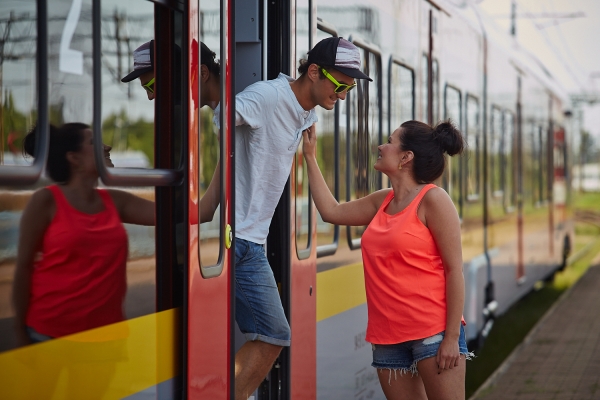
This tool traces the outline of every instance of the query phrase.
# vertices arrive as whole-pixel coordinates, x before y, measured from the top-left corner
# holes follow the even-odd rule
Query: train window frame
[[[482,149],[483,143],[482,133],[480,129],[480,111],[481,113],[480,98],[467,91],[465,98],[465,129],[467,145],[467,156],[464,162],[466,164],[463,170],[465,197],[467,202],[478,202],[481,198],[481,175]],[[475,158],[474,179],[474,192],[469,194],[469,176],[470,178],[469,158],[470,144],[469,139],[470,135],[469,128],[469,102],[476,104],[477,108],[475,114],[475,149],[473,150]]]
[[[447,83],[444,86],[444,119],[448,120],[449,116],[448,99],[448,91],[455,91],[458,95],[458,116],[459,120],[454,122],[458,124],[458,128],[462,133],[463,119],[463,94],[460,88],[451,84]],[[464,157],[461,156],[457,158],[458,168],[457,176],[458,184],[458,197],[456,200],[458,204],[458,213],[462,223],[463,212],[464,184],[463,176],[464,162]],[[451,189],[450,187],[444,188],[452,197]],[[452,174],[451,168],[448,168],[448,173]],[[448,161],[452,162],[449,157]]]
[[[377,82],[372,82],[377,84],[377,100],[379,111],[378,120],[379,132],[377,132],[379,143],[382,143],[383,129],[383,96],[382,89],[383,74],[382,70],[383,66],[383,59],[381,50],[375,45],[367,42],[360,39],[349,36],[348,40],[365,52],[365,58],[372,54],[376,57],[377,63]],[[346,125],[347,129],[346,133],[347,137],[346,142],[346,161],[351,159],[351,116],[350,108],[352,96],[356,96],[359,103],[359,110],[361,102],[367,101],[367,112],[363,117],[368,123],[368,109],[369,99],[362,95],[362,84],[371,84],[367,81],[363,82],[359,81],[356,90],[347,94],[346,103]],[[356,250],[361,248],[361,237],[353,238],[352,226],[346,226],[346,234],[348,245],[351,250]],[[351,180],[352,172],[350,169],[350,162],[346,162],[346,201],[351,201],[352,197],[351,189],[353,186]],[[377,172],[377,190],[381,189],[382,181],[381,176],[381,172]],[[359,118],[363,115],[359,112],[357,118]]]
[[[503,206],[505,214],[511,214],[516,211],[517,197],[517,181],[516,177],[517,169],[516,163],[517,159],[515,148],[516,142],[516,128],[515,124],[516,118],[516,114],[509,110],[503,110],[503,116],[505,137],[503,151],[501,157],[501,165],[507,165],[506,151],[508,147],[506,145],[508,137],[510,140],[510,152],[511,156],[510,163],[511,167],[509,173],[511,176],[510,183],[506,177],[506,169],[503,168],[504,173],[502,175],[503,199]],[[509,117],[512,124],[508,124]],[[508,129],[510,125],[512,125],[510,129]],[[509,138],[509,130],[511,135]],[[510,185],[510,191],[508,189]]]
[[[299,197],[299,188],[303,189],[304,184],[308,182],[307,168],[302,153],[301,146],[296,152],[293,165],[294,173],[294,197],[295,221],[294,225],[295,229],[294,238],[296,253],[298,260],[306,259],[310,257],[313,245],[313,229],[314,219],[316,216],[312,206],[310,190],[307,184],[307,194],[306,198],[307,204],[307,213],[306,224],[307,230],[306,247],[300,248],[301,244],[299,240],[302,235],[302,229],[305,225],[302,211],[303,205],[298,205]],[[313,13],[311,12],[313,0],[305,0],[308,5],[308,49],[312,48],[314,40],[313,35]],[[294,13],[296,32],[293,39],[298,42],[298,12]],[[301,224],[297,226],[298,218],[298,208],[300,207]],[[297,52],[297,46],[295,43],[294,47]],[[304,180],[305,176],[306,174],[306,182]],[[292,65],[295,65],[295,60]]]
[[[504,189],[502,176],[504,171],[501,167],[503,164],[502,154],[503,155],[506,131],[503,108],[494,104],[491,106],[490,121],[490,138],[488,148],[489,170],[491,196],[496,199],[500,199],[504,197]],[[497,113],[500,117],[499,126],[499,132],[495,132],[496,122],[495,118]],[[495,173],[500,173],[498,181],[496,182]],[[498,148],[494,149],[495,141],[498,145]],[[496,159],[494,158],[494,154],[496,154]],[[497,149],[497,153],[493,152]],[[498,187],[494,186],[497,183]]]
[[[391,55],[388,62],[388,104],[388,131],[390,136],[393,132],[392,121],[392,98],[393,68],[395,65],[399,67],[409,71],[411,75],[411,119],[415,119],[416,108],[415,83],[415,72],[414,68],[410,66],[398,58],[393,55]]]
[[[440,100],[439,96],[440,92],[440,84],[439,61],[437,58],[433,58],[432,63],[432,75],[431,79],[432,83],[432,118],[431,116],[432,125],[435,126],[439,122],[440,110]]]
[[[428,123],[429,119],[429,98],[428,94],[429,88],[429,82],[430,78],[429,73],[429,56],[427,53],[423,53],[421,59],[421,86],[420,84],[421,92],[421,120]]]
[[[334,190],[333,194],[335,199],[339,202],[340,196],[340,129],[339,125],[340,119],[340,105],[337,101],[334,107]],[[316,256],[319,258],[334,255],[339,247],[340,225],[336,224],[333,224],[333,234],[332,243],[319,245],[316,246]],[[326,33],[333,37],[338,37],[338,30],[331,24],[321,18],[317,17],[317,30]],[[309,188],[309,204],[312,204],[312,195]],[[315,218],[319,215],[317,210]]]
[[[93,141],[96,165],[99,175],[103,183],[108,186],[176,186],[180,184],[184,175],[183,157],[177,168],[172,169],[158,168],[147,169],[129,168],[109,168],[104,164],[102,135],[93,135]],[[102,68],[101,9],[101,1],[93,1],[92,6],[92,37],[93,47],[92,51],[93,69],[93,132],[102,132],[102,77],[101,72]],[[156,64],[156,75],[161,77],[161,63]],[[155,43],[157,47],[157,42],[161,38],[157,37]],[[156,136],[156,120],[155,122],[155,138]],[[168,93],[169,99],[171,99],[171,93]],[[157,102],[154,107],[158,108]],[[181,66],[183,69],[184,62]]]
[[[235,141],[232,137],[235,133],[236,97],[235,89],[236,79],[236,62],[231,53],[235,51],[230,42],[235,41],[235,37],[229,37],[226,33],[227,27],[223,28],[224,20],[220,18],[221,28],[220,33],[219,60],[229,60],[225,62],[220,62],[220,107],[221,111],[219,116],[220,136],[219,144],[220,182],[219,220],[220,231],[219,238],[219,253],[216,263],[211,265],[203,265],[201,255],[201,245],[199,241],[196,252],[200,272],[203,279],[209,279],[218,277],[222,275],[227,260],[225,256],[228,249],[233,252],[233,260],[231,260],[232,255],[229,255],[229,263],[235,263],[235,189],[231,192],[228,206],[224,207],[226,196],[227,184],[235,181]],[[202,40],[198,38],[198,55],[202,54],[200,48]],[[201,80],[197,80],[198,93],[201,93]],[[198,158],[201,156],[200,148],[201,144],[198,139]],[[200,220],[198,220],[198,238],[200,238]],[[221,0],[220,5],[222,13],[225,3]],[[198,201],[198,215],[200,218],[200,201]],[[197,133],[200,138],[200,123]],[[197,168],[201,167],[198,161]]]

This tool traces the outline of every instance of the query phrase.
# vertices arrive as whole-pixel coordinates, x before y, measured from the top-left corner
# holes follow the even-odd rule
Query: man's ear
[[[309,78],[309,79],[314,82],[320,78],[319,75],[320,73],[318,65],[313,63],[309,66],[307,71],[306,73]]]
[[[201,82],[205,83],[209,79],[210,73],[207,66],[203,64],[201,64],[200,67],[200,72]]]

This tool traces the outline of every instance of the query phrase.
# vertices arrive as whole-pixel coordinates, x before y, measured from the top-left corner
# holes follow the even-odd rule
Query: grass
[[[600,253],[600,227],[587,223],[577,222],[575,229],[576,233],[573,253],[586,249],[582,257],[575,260],[562,272],[556,274],[553,282],[535,286],[539,289],[528,294],[497,319],[482,349],[476,352],[477,357],[467,363],[466,390],[466,398],[470,397],[501,364],[522,341],[528,333],[562,294],[570,287],[586,272],[595,256]],[[600,193],[586,193],[575,198],[574,208],[580,210],[598,211],[600,202]]]

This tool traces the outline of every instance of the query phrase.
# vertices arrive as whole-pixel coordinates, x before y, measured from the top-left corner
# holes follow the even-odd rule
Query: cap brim
[[[368,80],[372,82],[373,80],[368,76],[361,71],[356,69],[346,68],[334,66],[333,68],[341,72],[350,77],[357,79],[364,79]]]
[[[137,78],[143,74],[147,72],[153,71],[153,67],[146,67],[146,68],[135,70],[130,73],[121,79],[122,82],[128,82],[132,81]]]

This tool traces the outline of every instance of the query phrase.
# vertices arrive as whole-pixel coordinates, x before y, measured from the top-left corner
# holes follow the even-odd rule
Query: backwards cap
[[[154,40],[145,43],[140,46],[133,52],[134,64],[134,70],[120,80],[123,82],[129,82],[137,78],[147,72],[154,71]],[[216,63],[214,58],[215,56],[213,52],[201,41],[201,63],[207,65],[211,71]],[[179,46],[175,46],[175,49],[178,55],[180,54]],[[197,55],[197,49],[196,51],[196,57]]]
[[[308,52],[308,62],[316,64],[322,67],[331,67],[355,79],[365,79],[372,81],[369,77],[360,70],[361,65],[360,58],[360,51],[355,45],[345,39],[338,37],[332,37],[321,40]]]
[[[134,62],[134,70],[120,80],[123,82],[129,82],[137,78],[143,74],[147,72],[154,71],[154,40],[152,40],[143,44],[134,50],[133,54]]]

